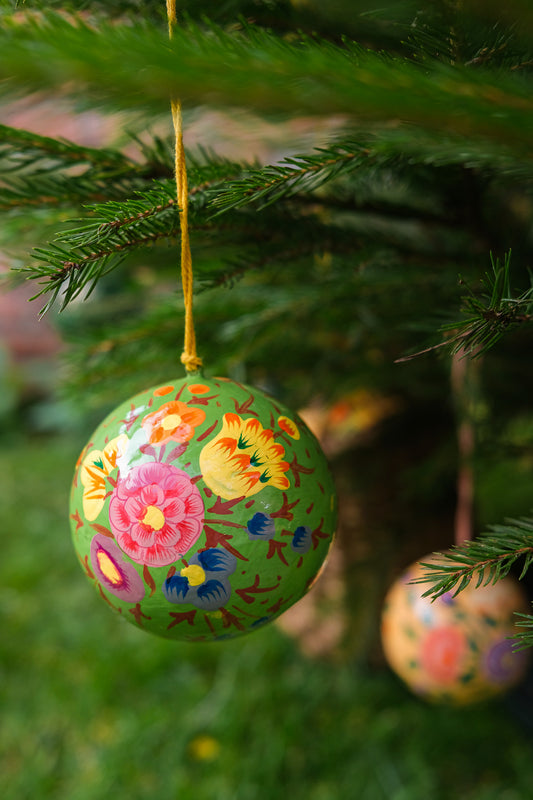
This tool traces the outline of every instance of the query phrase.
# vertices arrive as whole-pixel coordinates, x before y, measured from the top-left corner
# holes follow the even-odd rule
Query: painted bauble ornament
[[[430,584],[409,584],[429,571],[416,562],[393,584],[386,597],[383,609],[381,634],[384,653],[390,666],[412,691],[430,701],[457,704],[473,703],[504,692],[523,679],[529,660],[526,651],[516,651],[510,638],[516,631],[515,613],[528,611],[527,598],[518,581],[508,576],[493,584],[476,588],[476,579],[454,597],[450,592],[434,600],[422,596]],[[432,555],[420,560],[427,563],[432,560]]]
[[[262,392],[227,379],[188,377],[150,388],[121,404],[99,425],[78,460],[72,487],[70,513],[74,546],[86,574],[107,604],[124,618],[147,631],[173,639],[197,641],[231,638],[254,630],[277,617],[306,593],[320,571],[332,542],[336,521],[336,496],[332,476],[320,446],[305,424],[293,413]]]

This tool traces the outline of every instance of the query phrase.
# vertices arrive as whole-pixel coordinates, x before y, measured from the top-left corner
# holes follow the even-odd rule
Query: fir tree
[[[505,4],[472,0],[394,1],[384,9],[371,1],[207,0],[181,3],[180,25],[169,42],[164,3],[135,0],[78,3],[1,0],[0,91],[4,103],[36,91],[70,97],[73,107],[127,112],[131,130],[117,147],[90,148],[3,125],[0,129],[0,207],[3,217],[0,244],[25,263],[19,275],[34,282],[42,311],[54,314],[81,297],[87,302],[57,319],[70,346],[68,389],[81,400],[106,404],[177,372],[181,325],[176,254],[180,236],[169,109],[170,97],[182,98],[186,122],[195,111],[209,106],[231,116],[240,108],[280,127],[303,117],[320,123],[321,141],[311,149],[293,142],[278,163],[233,160],[211,150],[189,149],[188,168],[197,332],[206,370],[272,386],[296,407],[318,396],[329,405],[364,387],[392,400],[393,411],[368,437],[356,436],[334,456],[342,490],[356,495],[374,550],[368,561],[386,584],[391,573],[384,554],[420,556],[452,539],[458,417],[465,413],[478,434],[473,464],[476,480],[490,495],[488,475],[493,476],[502,502],[478,503],[477,539],[455,548],[431,574],[433,594],[463,588],[470,580],[495,581],[518,564],[525,576],[533,561],[533,522],[529,515],[529,490],[515,490],[533,448],[529,356],[533,305],[530,263],[533,182],[532,131],[533,12],[527,0],[510,0]],[[450,362],[455,353],[479,365],[479,387],[459,412],[450,385]],[[530,644],[533,618],[524,619],[524,640]],[[511,521],[487,518],[503,509]],[[505,501],[510,481],[515,507]]]

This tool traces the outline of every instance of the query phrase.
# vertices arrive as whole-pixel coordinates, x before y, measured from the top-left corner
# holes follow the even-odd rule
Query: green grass
[[[148,798],[206,800],[440,800],[528,800],[533,782],[532,744],[528,734],[502,704],[459,710],[428,706],[410,696],[389,672],[358,671],[348,663],[334,665],[305,658],[292,641],[274,626],[230,643],[202,645],[181,645],[151,637],[111,614],[85,579],[71,547],[66,508],[71,474],[82,441],[45,438],[30,442],[10,438],[0,448],[0,505],[2,524],[0,611],[2,619],[0,646],[0,797],[6,800],[143,800]],[[201,737],[209,737],[203,753]]]

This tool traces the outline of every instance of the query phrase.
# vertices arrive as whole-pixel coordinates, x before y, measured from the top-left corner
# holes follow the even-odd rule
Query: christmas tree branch
[[[463,297],[462,318],[441,326],[440,332],[445,334],[445,340],[397,359],[398,364],[436,350],[446,349],[452,354],[463,353],[471,357],[477,358],[492,348],[506,334],[520,327],[533,323],[533,274],[529,273],[531,287],[519,294],[513,292],[510,281],[511,251],[505,255],[503,263],[491,256],[492,274],[486,272],[485,279],[486,291],[477,294],[470,289],[468,295]]]
[[[262,208],[282,198],[301,192],[311,192],[349,168],[355,168],[369,152],[366,148],[359,147],[353,143],[350,148],[341,145],[328,149],[320,148],[315,155],[289,157],[279,164],[267,166],[246,172],[242,177],[232,181],[212,199],[212,206],[220,213],[231,209],[240,208],[252,202]]]
[[[102,101],[120,107],[166,110],[169,96],[179,95],[183,102],[231,107],[244,106],[264,113],[287,112],[305,114],[357,114],[358,119],[404,119],[430,130],[451,130],[503,141],[530,152],[529,130],[533,127],[533,102],[528,81],[512,70],[496,72],[424,59],[423,68],[411,60],[384,55],[347,42],[341,47],[307,38],[280,40],[263,31],[249,28],[238,32],[189,24],[177,29],[170,44],[166,39],[166,32],[148,24],[88,24],[78,18],[67,19],[53,12],[21,22],[4,17],[0,35],[0,91],[52,89],[78,93],[83,86]]]
[[[176,200],[160,192],[149,192],[139,200],[122,203],[111,202],[92,208],[101,214],[88,223],[61,233],[45,248],[34,248],[34,259],[39,263],[25,267],[22,272],[46,285],[32,299],[47,294],[52,295],[40,313],[45,314],[62,294],[61,311],[88,286],[90,294],[99,280],[120,264],[128,252],[179,236],[179,220]],[[280,210],[273,214],[272,228],[265,227],[253,216],[241,214],[216,226],[209,222],[201,222],[206,218],[200,214],[191,214],[191,229],[209,234],[216,230],[219,251],[226,245],[229,231],[229,244],[231,251],[240,244],[245,252],[239,257],[219,258],[217,269],[210,267],[204,268],[201,261],[197,266],[198,276],[204,289],[232,282],[247,272],[261,269],[274,263],[290,263],[294,268],[294,261],[326,246],[331,253],[351,251],[360,244],[351,234],[340,232],[332,226],[323,225],[312,216],[307,216],[296,225],[296,218],[287,218],[286,212]],[[194,194],[193,202],[188,208],[194,212]]]
[[[48,292],[52,296],[41,311],[42,315],[53,305],[62,289],[64,282],[68,279],[61,306],[62,311],[90,282],[91,292],[98,280],[119,264],[127,251],[146,246],[165,238],[171,238],[179,234],[179,219],[175,183],[170,181],[157,183],[158,188],[143,192],[137,191],[137,198],[120,201],[110,201],[88,207],[92,217],[85,220],[76,220],[79,224],[57,234],[53,242],[45,248],[34,248],[34,259],[42,263],[38,265],[29,265],[22,270],[30,277],[46,283],[33,299]],[[190,211],[194,213],[195,205],[201,208],[205,205],[203,194],[211,184],[204,182],[190,191]]]
[[[406,126],[393,132],[385,130],[369,135],[359,134],[357,141],[350,139],[316,149],[313,153],[288,157],[280,163],[246,170],[235,180],[228,180],[223,187],[212,194],[211,205],[218,213],[252,204],[261,209],[274,202],[297,194],[310,198],[315,190],[343,176],[356,176],[361,171],[366,175],[365,170],[390,170],[412,172],[416,166],[439,169],[454,166],[462,166],[468,169],[529,182],[533,190],[533,163],[518,159],[506,146],[487,145],[482,151],[463,137],[449,137],[444,141]]]
[[[137,163],[118,150],[87,148],[63,139],[56,140],[17,128],[0,125],[0,211],[23,206],[77,205],[82,201],[96,201],[111,197],[124,197],[147,182],[159,176],[172,176],[172,154],[162,141],[156,138],[148,143],[141,142],[134,137],[139,146],[143,160]]]
[[[0,198],[0,210],[5,211],[25,207],[75,206],[88,201],[97,202],[111,196],[123,196],[132,191],[132,186],[139,185],[140,181],[130,180],[129,178],[105,177],[100,174],[96,178],[88,175],[74,177],[46,175],[33,175],[10,181],[9,187],[1,185]],[[0,178],[1,183],[5,182]]]
[[[46,159],[46,166],[42,166],[43,169],[56,169],[84,163],[97,166],[102,169],[130,171],[136,167],[135,162],[119,151],[105,148],[92,148],[79,145],[65,139],[55,139],[22,129],[0,124],[0,166],[4,167],[2,161],[9,160],[11,170],[24,168],[37,162],[42,164]]]
[[[77,247],[98,246],[102,243],[109,247],[114,245],[121,246],[126,240],[133,245],[137,236],[144,239],[146,235],[167,233],[170,237],[179,225],[177,219],[178,209],[174,182],[158,182],[158,188],[142,192],[136,192],[137,197],[119,201],[114,201],[88,206],[90,217],[85,220],[77,220],[83,224],[58,234],[56,241],[62,242],[64,246]],[[171,225],[168,225],[168,211],[172,212]]]
[[[493,583],[506,576],[518,561],[522,561],[520,579],[524,576],[533,563],[533,518],[523,518],[518,520],[510,520],[503,525],[492,525],[488,532],[481,534],[478,539],[467,541],[445,553],[436,553],[434,562],[422,562],[422,566],[428,571],[421,577],[413,582],[418,584],[431,583],[431,587],[423,594],[434,599],[449,592],[456,594],[465,588],[472,580],[476,579],[476,587]]]
[[[518,612],[516,612],[516,624],[519,630],[513,637],[517,644],[515,647],[516,650],[520,650],[533,647],[533,615],[529,615]]]

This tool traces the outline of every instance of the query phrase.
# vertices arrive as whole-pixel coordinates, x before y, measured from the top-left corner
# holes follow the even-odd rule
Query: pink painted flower
[[[441,684],[446,684],[454,682],[461,672],[468,649],[467,640],[463,632],[451,626],[445,626],[430,630],[421,643],[420,662],[423,672],[432,679]]]
[[[202,531],[204,508],[199,491],[185,472],[170,464],[154,462],[133,467],[118,483],[112,494],[109,509],[110,526],[121,549],[135,562],[155,566],[165,566],[179,560],[196,542]]]
[[[121,551],[113,541],[106,536],[97,533],[91,542],[90,555],[93,568],[97,578],[103,587],[124,601],[132,603],[141,601],[145,595],[145,583],[132,564],[124,561]]]

